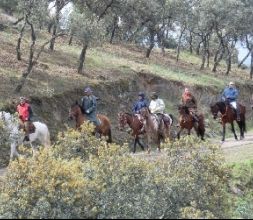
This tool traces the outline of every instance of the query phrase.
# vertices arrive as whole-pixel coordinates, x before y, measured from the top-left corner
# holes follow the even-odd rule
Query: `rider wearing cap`
[[[232,108],[236,110],[237,117],[237,121],[240,121],[240,108],[237,102],[238,96],[239,96],[239,92],[235,86],[235,84],[234,82],[230,82],[228,87],[225,88],[222,94],[222,97],[226,104],[232,106]]]
[[[147,108],[149,107],[148,102],[145,98],[145,94],[142,92],[141,91],[138,95],[138,99],[139,97],[138,101],[135,102],[133,106],[132,110],[134,114],[140,114],[140,110],[143,108]]]
[[[29,138],[30,127],[31,119],[33,115],[33,112],[31,107],[27,101],[28,100],[24,97],[20,97],[20,102],[18,106],[17,105],[17,110],[19,117],[20,121],[20,125],[21,124],[23,128],[24,126],[25,136],[24,141],[30,141]]]
[[[83,112],[86,118],[93,123],[94,123],[95,126],[99,126],[100,124],[100,123],[97,117],[97,99],[93,94],[93,92],[91,88],[90,87],[86,87],[84,90],[84,95],[81,101],[82,105]]]

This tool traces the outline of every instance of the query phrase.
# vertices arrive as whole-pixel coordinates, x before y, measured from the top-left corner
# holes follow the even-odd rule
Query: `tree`
[[[48,29],[54,28],[53,29],[52,35],[52,39],[50,43],[50,47],[49,47],[52,52],[54,50],[55,42],[56,38],[53,36],[56,36],[58,31],[60,22],[61,14],[62,9],[69,3],[72,1],[70,0],[55,0],[55,15],[53,17],[53,22],[50,24],[48,25],[51,25],[51,28]]]
[[[41,45],[39,49],[36,50],[37,36],[37,30],[40,25],[40,21],[47,16],[47,10],[48,4],[47,0],[20,0],[18,5],[20,13],[24,16],[24,20],[25,24],[29,27],[30,33],[30,45],[29,52],[28,65],[26,69],[23,73],[18,85],[15,90],[16,93],[19,93],[23,87],[27,78],[32,71],[34,66],[35,66],[41,54],[44,50],[46,45],[48,45],[51,41],[51,40],[56,38],[62,35],[63,34],[59,34],[54,36],[48,41],[47,41]],[[18,41],[18,45],[20,46],[19,44],[20,38]],[[17,47],[18,54],[20,52]]]
[[[83,71],[86,55],[87,49],[92,46],[100,44],[104,41],[104,37],[105,33],[104,25],[102,20],[98,21],[98,17],[89,11],[88,10],[86,11],[81,13],[77,11],[73,12],[72,16],[71,25],[72,32],[74,37],[78,39],[82,46],[82,50],[79,59],[78,73],[83,75]]]
[[[7,14],[12,15],[14,11],[15,12],[17,10],[18,0],[1,0],[0,3],[0,8],[2,8]]]

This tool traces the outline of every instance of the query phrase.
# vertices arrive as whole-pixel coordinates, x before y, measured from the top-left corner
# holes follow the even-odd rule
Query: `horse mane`
[[[70,107],[73,108],[77,106],[81,109],[82,114],[85,114],[84,110],[80,104],[79,105],[78,101],[77,101]]]

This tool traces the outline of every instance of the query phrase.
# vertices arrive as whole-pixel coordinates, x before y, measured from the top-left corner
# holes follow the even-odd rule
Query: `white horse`
[[[21,145],[23,141],[23,135],[19,130],[19,123],[15,117],[9,113],[5,112],[0,112],[0,118],[5,126],[7,130],[9,136],[11,148],[11,152],[10,157],[11,161],[14,157],[19,157],[19,154],[17,150],[17,146]],[[29,142],[34,152],[36,148],[32,143],[38,140],[39,140],[42,146],[48,147],[51,145],[50,140],[50,134],[47,126],[44,124],[40,122],[34,122],[35,129],[35,133],[30,134],[29,136],[30,142]]]

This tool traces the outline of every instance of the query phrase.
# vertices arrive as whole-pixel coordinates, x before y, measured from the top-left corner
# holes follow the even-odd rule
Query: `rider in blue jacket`
[[[134,103],[132,110],[134,114],[140,114],[140,110],[143,108],[147,108],[149,107],[149,103],[148,102],[145,98],[145,94],[142,92],[141,92],[137,95],[139,96],[139,100]]]
[[[240,108],[237,102],[238,96],[239,96],[239,92],[236,88],[234,83],[232,82],[230,82],[228,87],[223,91],[222,97],[224,101],[225,101],[227,105],[231,105],[236,111],[237,115],[237,121],[240,121]]]

